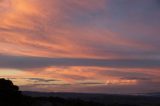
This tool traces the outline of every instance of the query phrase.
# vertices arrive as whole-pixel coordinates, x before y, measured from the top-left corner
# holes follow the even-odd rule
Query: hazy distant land
[[[160,106],[160,93],[150,93],[146,94],[132,95],[125,95],[109,94],[97,94],[81,93],[66,93],[62,92],[64,93],[59,92],[55,93],[51,92],[50,93],[40,92],[34,92],[24,91],[23,94],[26,95],[34,97],[44,97],[48,98],[49,97],[57,97],[67,99],[77,99],[85,101],[90,101],[102,104],[104,104],[104,106]]]

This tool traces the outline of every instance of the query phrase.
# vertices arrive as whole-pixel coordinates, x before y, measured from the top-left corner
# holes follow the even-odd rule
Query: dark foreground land
[[[62,93],[47,93],[29,92],[20,92],[18,86],[15,86],[10,80],[0,79],[0,106],[160,106],[160,97],[158,96],[130,96],[116,95],[112,95],[94,94],[88,94]]]
[[[134,96],[110,95],[99,95],[79,94],[75,94],[75,96],[73,96],[74,94],[71,95],[74,97],[65,98],[67,97],[59,97],[55,96],[51,97],[35,97],[20,95],[22,96],[16,96],[9,98],[0,97],[0,106],[160,106],[160,98],[158,97],[147,97],[143,96],[139,97],[140,96]],[[85,95],[89,95],[85,97],[84,97]],[[69,94],[64,94],[67,95]],[[79,96],[76,96],[77,95]],[[85,98],[82,98],[83,97]]]
[[[139,96],[141,95],[136,96],[130,95],[117,95],[101,94],[94,94],[72,93],[51,93],[29,92],[23,92],[23,94],[28,95],[34,97],[42,97],[46,98],[53,97],[64,98],[64,100],[68,100],[72,102],[75,101],[81,101],[81,103],[86,102],[90,103],[92,104],[87,104],[85,105],[84,106],[156,106],[160,106],[160,96],[158,95],[147,95]],[[77,106],[83,106],[84,105],[80,105],[78,105]],[[72,105],[69,105],[69,106],[72,106]],[[76,105],[73,105],[74,106],[76,106]],[[59,106],[61,106],[60,104]],[[63,106],[65,106],[64,104]]]

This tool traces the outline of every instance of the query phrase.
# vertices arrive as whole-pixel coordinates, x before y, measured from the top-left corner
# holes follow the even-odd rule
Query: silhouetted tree
[[[1,79],[0,80],[0,94],[3,98],[6,97],[8,98],[13,97],[21,96],[21,92],[19,91],[19,87],[13,84],[11,80]]]

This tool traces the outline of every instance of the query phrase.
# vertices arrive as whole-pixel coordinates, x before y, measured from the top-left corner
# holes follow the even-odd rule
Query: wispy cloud
[[[75,82],[81,80],[100,80],[102,83],[108,80],[110,82],[120,80],[125,82],[133,80],[139,81],[135,84],[137,91],[139,87],[144,88],[143,86],[156,85],[155,82],[159,80],[158,76],[160,67],[160,43],[159,43],[160,13],[159,2],[156,0],[132,0],[134,1],[123,0],[57,0],[0,0],[0,67],[0,72],[5,71],[2,75],[11,77],[15,76],[20,79],[22,75],[31,78],[34,78],[29,80],[35,81],[46,82],[46,86],[50,86],[49,84],[52,77],[58,80],[72,84],[74,91],[84,91],[89,88],[82,87]],[[91,88],[95,91],[101,91],[105,92],[106,87],[102,86]],[[24,83],[29,85],[30,84],[22,79],[17,81],[21,84]],[[55,89],[63,91],[65,88],[58,87]],[[45,89],[52,90],[48,87],[40,89],[47,90]],[[4,70],[9,70],[13,72],[9,74],[9,72]],[[26,84],[24,88],[30,89]],[[39,84],[35,89],[41,88]],[[66,88],[66,92],[72,89]],[[35,72],[39,76],[35,77]],[[120,89],[124,87],[116,87]],[[33,89],[32,85],[29,87]],[[141,81],[142,85],[139,85]]]
[[[132,68],[159,68],[160,64],[160,60],[154,59],[111,59],[96,59],[78,58],[51,58],[39,57],[35,57],[17,56],[9,56],[1,55],[0,58],[0,67],[3,68],[18,68],[22,69],[29,68],[36,68],[43,67],[41,68],[52,66],[92,66],[107,67],[111,67]]]

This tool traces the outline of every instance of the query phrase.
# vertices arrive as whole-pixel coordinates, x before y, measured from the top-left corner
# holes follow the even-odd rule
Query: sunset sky
[[[0,78],[8,78],[14,81],[14,83],[20,86],[21,90],[28,91],[59,92],[78,92],[101,93],[129,94],[155,92],[160,92],[160,0],[0,0]]]

